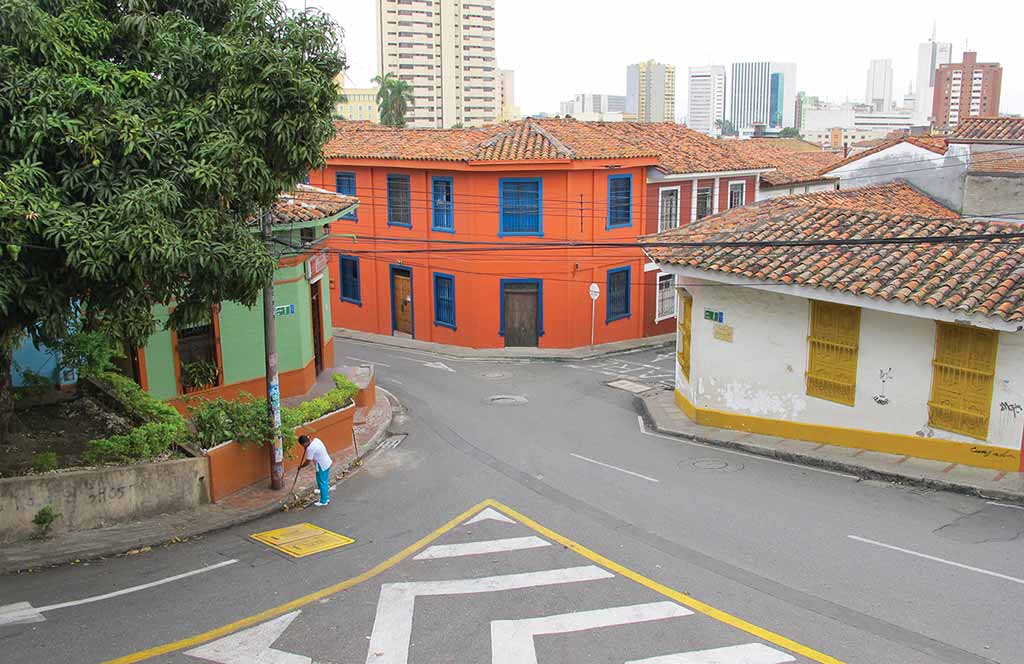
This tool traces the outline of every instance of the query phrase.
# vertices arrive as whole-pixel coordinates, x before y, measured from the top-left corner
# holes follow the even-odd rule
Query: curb
[[[313,495],[314,485],[306,487],[302,486],[296,488],[297,500],[288,492],[279,500],[264,506],[239,514],[233,518],[180,533],[171,539],[162,538],[154,540],[143,535],[133,538],[123,539],[115,546],[90,551],[77,555],[65,553],[42,559],[28,566],[21,563],[8,564],[0,563],[0,576],[59,566],[74,562],[80,562],[120,556],[137,548],[167,546],[183,542],[195,537],[220,531],[290,509]],[[401,405],[397,397],[383,388],[377,387],[386,395],[391,405],[391,416],[362,448],[359,455],[353,457],[343,464],[334,464],[338,469],[337,473],[331,472],[331,480],[337,482],[348,478],[354,469],[358,469],[365,458],[374,451],[382,440],[387,437],[397,407]]]
[[[1024,494],[996,489],[988,489],[968,484],[939,480],[933,478],[904,475],[841,461],[821,458],[790,451],[767,448],[738,441],[730,441],[718,440],[694,434],[687,434],[660,428],[650,412],[644,397],[648,392],[634,396],[634,407],[649,429],[663,435],[702,443],[710,446],[736,450],[755,455],[854,475],[861,479],[880,480],[906,485],[917,486],[974,496],[987,499],[1024,504]]]

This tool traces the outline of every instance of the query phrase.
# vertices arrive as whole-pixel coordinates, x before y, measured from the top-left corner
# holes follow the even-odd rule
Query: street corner
[[[788,662],[840,663],[837,659],[724,612],[617,563],[497,501],[485,500],[362,574],[211,631],[111,660],[107,664],[128,664],[161,656],[160,661],[236,663],[261,662],[300,664],[364,661],[368,664],[400,664],[436,662],[490,662],[494,664],[536,664],[540,662],[594,661],[621,664],[772,664]],[[319,536],[304,530],[294,535]],[[281,540],[280,532],[266,536]]]

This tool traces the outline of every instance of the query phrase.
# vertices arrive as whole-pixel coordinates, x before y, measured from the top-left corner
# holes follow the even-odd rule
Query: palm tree
[[[397,127],[404,127],[406,123],[405,116],[412,104],[411,87],[406,81],[399,79],[392,73],[388,73],[383,76],[377,75],[373,80],[379,87],[376,98],[378,105],[381,123],[388,126]]]

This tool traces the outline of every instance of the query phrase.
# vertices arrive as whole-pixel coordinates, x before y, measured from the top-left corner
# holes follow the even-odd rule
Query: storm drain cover
[[[525,396],[517,395],[492,395],[486,400],[492,405],[515,406],[527,404],[528,400]]]
[[[309,523],[300,523],[293,526],[252,534],[252,538],[293,557],[297,558],[344,546],[353,543],[354,539],[324,529]]]
[[[735,462],[730,462],[726,460],[718,458],[699,458],[690,462],[690,466],[694,469],[701,471],[718,472],[735,472],[743,469],[743,464]]]
[[[611,387],[627,391],[636,394],[642,393],[652,389],[651,386],[626,379],[618,379],[620,380],[611,381],[605,384]]]

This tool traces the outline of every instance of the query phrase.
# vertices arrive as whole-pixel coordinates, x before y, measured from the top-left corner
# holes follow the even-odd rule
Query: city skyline
[[[728,68],[734,63],[764,59],[797,63],[798,89],[831,102],[863,101],[866,66],[871,59],[890,59],[893,63],[894,94],[901,99],[909,82],[917,78],[918,45],[931,37],[934,18],[937,41],[953,43],[953,61],[958,61],[965,49],[982,51],[985,60],[1003,64],[1001,113],[1024,113],[1024,53],[1014,47],[1012,22],[998,22],[960,11],[953,2],[932,2],[926,8],[868,1],[864,11],[843,20],[847,44],[809,17],[816,9],[812,3],[796,2],[787,4],[787,15],[805,17],[769,25],[763,20],[729,26],[730,39],[723,39],[712,30],[701,30],[681,40],[676,26],[708,24],[720,19],[710,6],[678,6],[670,2],[650,1],[637,6],[635,12],[608,20],[603,14],[581,11],[585,3],[571,0],[551,4],[528,0],[496,1],[497,60],[500,67],[516,71],[516,103],[524,115],[558,112],[559,103],[577,92],[625,95],[624,71],[627,65],[651,59],[673,65],[682,73],[692,66],[722,65]],[[346,76],[351,85],[365,87],[376,73],[374,0],[318,0],[306,6],[318,6],[331,13],[345,31],[344,42],[349,64]],[[687,113],[687,86],[681,81],[676,87],[676,117],[681,120]],[[740,3],[738,11],[757,8],[753,3]],[[574,33],[587,36],[577,41],[565,37]],[[301,8],[304,3],[288,0],[289,6]],[[600,48],[597,44],[617,44],[615,48]],[[664,17],[651,21],[651,14]]]

